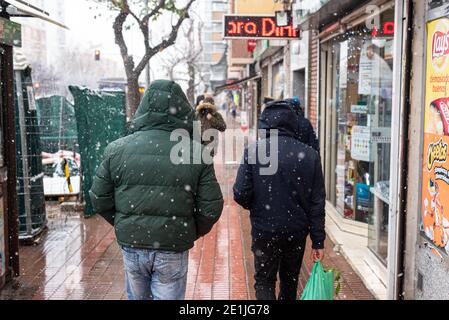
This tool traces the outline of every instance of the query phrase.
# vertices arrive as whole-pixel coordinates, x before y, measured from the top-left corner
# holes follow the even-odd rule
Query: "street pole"
[[[150,72],[150,60],[149,60],[145,68],[146,86],[148,88],[150,84],[151,79]],[[149,0],[145,0],[145,9],[147,15],[148,13],[148,4]],[[147,28],[149,29],[149,22]]]

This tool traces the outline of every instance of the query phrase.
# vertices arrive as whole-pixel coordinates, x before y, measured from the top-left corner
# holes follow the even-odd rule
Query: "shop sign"
[[[449,253],[449,160],[448,156],[449,148],[449,97],[447,93],[449,89],[449,19],[444,17],[427,23],[427,48],[426,75],[424,140],[422,176],[422,187],[421,232],[442,252]]]
[[[374,37],[385,36],[394,36],[395,30],[395,25],[393,21],[389,21],[380,26],[374,26],[371,32],[371,35]]]
[[[353,113],[366,114],[368,111],[368,106],[366,105],[351,105],[351,113]]]
[[[248,52],[253,53],[255,50],[257,46],[257,41],[253,39],[249,39],[248,41],[247,39],[247,48]]]
[[[281,27],[276,25],[276,20],[275,16],[260,16],[224,15],[224,39],[299,39],[299,30],[291,24],[292,25]]]
[[[11,46],[21,47],[22,45],[21,25],[12,21],[2,18],[0,18],[0,43]]]

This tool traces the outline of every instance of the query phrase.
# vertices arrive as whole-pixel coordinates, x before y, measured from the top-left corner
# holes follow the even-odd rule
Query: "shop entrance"
[[[394,27],[388,27],[394,22],[394,9],[388,9],[380,15],[380,25],[370,29],[363,25],[358,26],[322,44],[321,63],[321,90],[323,98],[321,104],[321,128],[323,154],[328,200],[344,218],[368,224],[368,247],[386,264],[388,249],[388,220],[390,201],[390,165],[392,101],[393,51]]]
[[[305,102],[305,87],[306,89],[305,83],[306,79],[305,74],[305,69],[301,69],[293,72],[293,96],[297,96],[301,99],[300,100],[303,107],[306,105]]]

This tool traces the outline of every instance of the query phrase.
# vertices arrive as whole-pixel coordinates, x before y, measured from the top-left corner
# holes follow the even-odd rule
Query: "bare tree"
[[[140,101],[139,84],[139,77],[149,62],[152,57],[175,43],[178,32],[184,20],[189,18],[189,9],[195,0],[188,0],[185,6],[181,9],[176,7],[176,0],[149,0],[148,5],[138,0],[95,0],[98,2],[108,3],[112,9],[118,11],[113,24],[113,28],[115,37],[115,43],[119,46],[125,69],[127,80],[127,117],[130,118],[134,115]],[[129,17],[137,24],[143,36],[144,41],[145,53],[138,63],[135,62],[133,57],[129,52],[128,46],[125,40],[124,30],[127,29],[125,23]],[[162,39],[159,43],[152,45],[150,41],[149,22],[158,20],[165,12],[170,12],[177,15],[178,19],[175,23],[171,25],[171,30],[166,38]]]
[[[171,49],[167,51],[163,58],[161,57],[162,62],[170,80],[177,81],[182,81],[187,83],[187,97],[192,104],[194,103],[196,89],[200,84],[204,83],[204,77],[200,65],[201,54],[203,51],[202,34],[203,22],[199,20],[190,20],[181,29],[182,35]],[[182,68],[184,71],[178,71],[176,70]]]

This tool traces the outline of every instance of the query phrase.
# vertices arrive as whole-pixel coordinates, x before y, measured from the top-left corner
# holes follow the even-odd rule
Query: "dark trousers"
[[[276,287],[277,275],[279,272],[280,285],[279,300],[296,300],[299,275],[304,254],[306,241],[306,237],[302,236],[297,238],[295,237],[286,238],[280,237],[275,237],[271,239],[253,239],[252,245],[255,261],[255,288],[257,300],[276,300]]]

